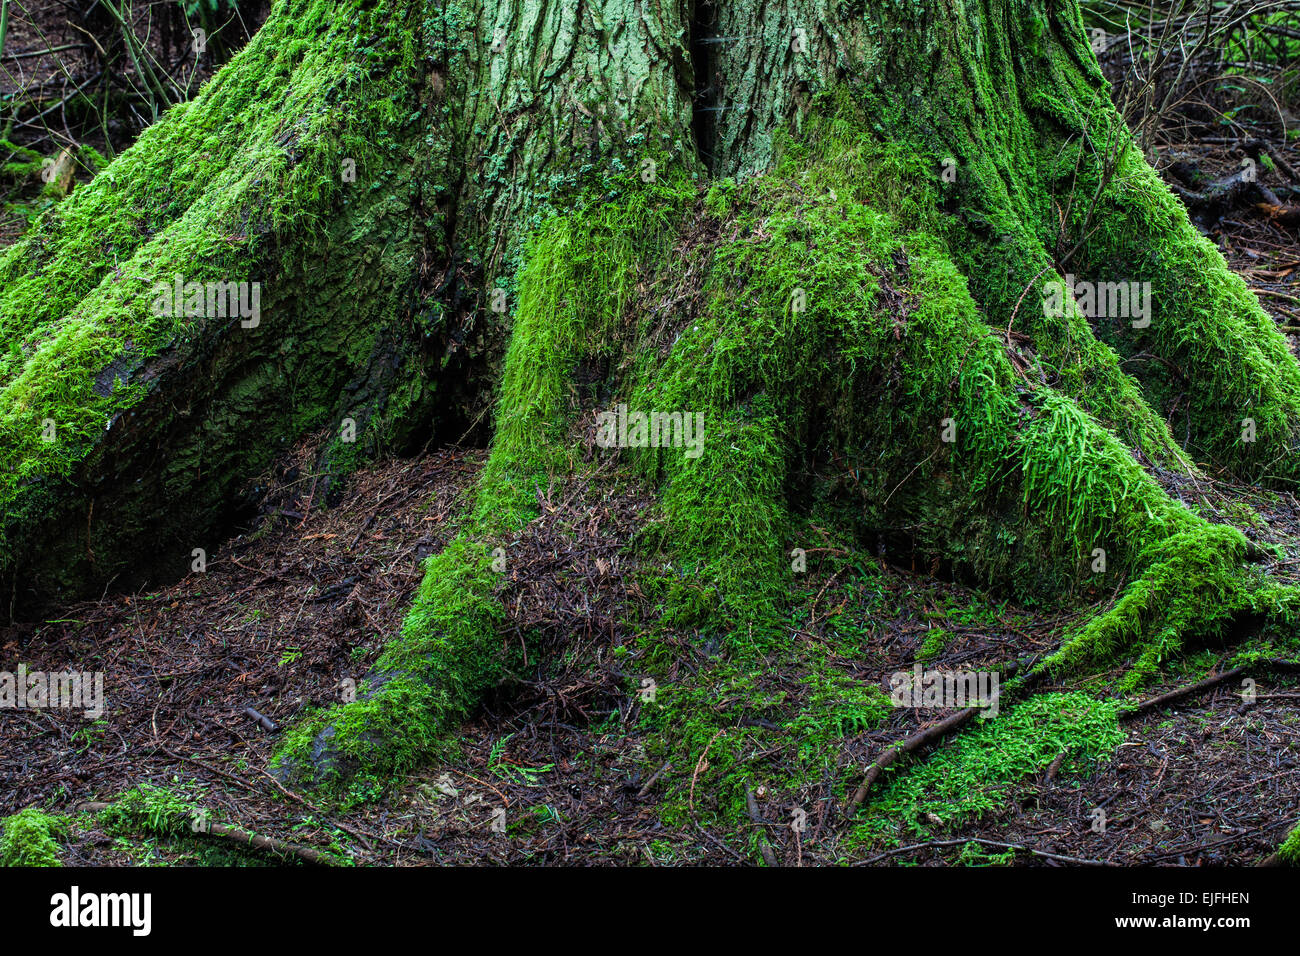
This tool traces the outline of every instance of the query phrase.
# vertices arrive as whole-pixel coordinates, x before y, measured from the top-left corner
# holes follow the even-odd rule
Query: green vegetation
[[[1277,850],[1282,861],[1294,866],[1300,866],[1300,826],[1296,826]]]
[[[443,552],[427,559],[423,581],[400,635],[387,645],[358,700],[339,705],[302,722],[285,738],[276,760],[285,775],[305,773],[318,783],[335,782],[362,766],[381,775],[408,772],[430,757],[458,722],[466,718],[485,690],[508,670],[509,658],[496,634],[504,613],[496,593],[509,565],[508,539],[537,514],[537,494],[554,478],[576,467],[561,452],[570,412],[564,396],[583,341],[600,341],[611,325],[607,309],[621,310],[634,277],[633,241],[655,240],[684,189],[666,185],[634,193],[625,204],[602,204],[598,213],[580,223],[554,219],[536,238],[530,263],[518,280],[519,309],[504,369],[495,441],[476,490],[476,505],[459,535]]]
[[[1161,487],[1163,471],[1198,484],[1202,465],[1281,488],[1295,488],[1300,369],[1273,323],[1141,157],[1107,97],[1074,5],[990,3],[917,30],[924,4],[877,4],[855,16],[836,84],[813,84],[796,118],[737,143],[723,115],[717,135],[737,177],[701,184],[701,160],[689,156],[681,89],[658,89],[651,43],[618,48],[633,82],[623,117],[592,115],[603,86],[554,98],[518,43],[492,61],[481,9],[383,2],[282,0],[263,32],[191,103],[175,108],[101,175],[46,214],[0,263],[0,570],[48,596],[68,596],[129,567],[146,539],[174,544],[210,526],[285,443],[315,428],[334,436],[319,463],[335,478],[491,379],[497,385],[491,451],[452,542],[427,560],[413,606],[353,698],[302,717],[280,742],[276,770],[347,801],[365,800],[441,752],[486,694],[510,679],[534,634],[510,634],[513,548],[554,486],[587,480],[611,463],[653,501],[653,523],[626,545],[637,563],[634,661],[660,688],[639,710],[649,761],[678,766],[663,785],[668,823],[745,822],[753,789],[844,797],[843,744],[890,719],[889,698],[854,670],[881,602],[871,543],[987,589],[991,598],[1077,604],[1086,590],[1115,592],[1113,603],[1075,625],[1046,665],[1059,675],[1129,666],[1118,689],[1133,691],[1196,645],[1289,640],[1300,595],[1251,565],[1261,554],[1234,525],[1213,523]],[[1074,772],[1103,761],[1120,740],[1114,703],[1074,693],[1035,696],[891,778],[858,834],[864,841],[980,815],[1063,751]],[[177,275],[188,281],[265,281],[265,329],[153,309],[152,286]],[[1043,304],[1047,284],[1071,277],[1151,284],[1151,323]],[[593,420],[615,407],[700,423],[699,444],[634,442],[622,452],[590,441]],[[187,810],[183,797],[140,787],[105,815],[107,826],[177,837]],[[590,163],[523,148],[536,112],[555,129],[591,132]],[[833,577],[815,592],[800,577],[808,549],[827,542],[819,566]],[[920,662],[941,657],[954,631],[935,625],[914,652]],[[536,5],[524,6],[540,37],[566,32]],[[511,71],[530,82],[467,91],[472,81]],[[607,44],[564,82],[600,75]],[[357,417],[363,438],[354,447],[340,437],[343,417]],[[514,308],[494,320],[482,306],[500,291]],[[16,150],[5,173],[21,176],[37,158]],[[1180,447],[1166,418],[1177,409],[1187,444]],[[166,461],[155,466],[153,436],[167,434]],[[767,106],[785,116],[787,83]],[[1020,29],[992,29],[1013,11]],[[678,24],[646,26],[660,40]]]
[[[156,837],[176,838],[190,835],[195,821],[201,813],[198,806],[185,792],[145,783],[125,792],[106,809],[100,812],[99,819],[107,832],[120,836],[128,836],[142,832]]]
[[[3,832],[0,836],[0,866],[11,867],[42,866],[61,866],[59,839],[67,836],[68,828],[66,819],[60,816],[47,814],[34,807],[29,807],[0,821]]]
[[[378,772],[411,770],[509,667],[494,631],[502,616],[491,558],[508,559],[508,538],[534,516],[538,491],[579,466],[592,414],[615,405],[702,415],[705,451],[697,458],[678,447],[632,447],[625,458],[658,496],[658,521],[635,544],[658,616],[643,644],[653,672],[679,653],[683,633],[713,656],[696,682],[674,688],[646,720],[673,753],[709,754],[715,803],[726,818],[740,819],[748,779],[742,754],[772,732],[762,724],[737,729],[737,711],[705,706],[705,698],[744,701],[739,714],[758,718],[780,703],[755,676],[772,660],[792,611],[790,548],[797,543],[791,488],[811,498],[815,515],[849,540],[866,531],[906,536],[915,551],[1021,599],[1076,591],[1085,580],[1122,585],[1115,607],[1081,624],[1049,664],[1059,670],[1110,665],[1121,653],[1137,655],[1123,688],[1137,688],[1190,639],[1217,640],[1253,620],[1276,630],[1294,621],[1296,590],[1269,582],[1246,565],[1251,549],[1239,530],[1210,523],[1164,493],[1138,457],[1190,469],[1166,428],[1081,313],[1070,313],[1028,358],[1028,374],[990,320],[995,301],[976,298],[934,190],[892,196],[878,187],[926,164],[893,145],[880,147],[858,104],[844,92],[824,97],[801,139],[780,139],[779,162],[767,175],[714,185],[703,197],[687,183],[630,184],[616,203],[600,200],[545,224],[530,243],[517,283],[519,305],[502,379],[496,435],[472,514],[456,543],[432,560],[402,635],[387,648],[368,696],[305,722],[281,749],[287,766],[319,764],[322,745]],[[827,711],[823,674],[808,713],[789,725],[798,732],[850,734],[882,717],[868,697]],[[1290,428],[1289,365],[1251,357],[1252,375],[1277,382],[1259,418]],[[698,275],[697,306],[674,315],[647,306],[681,289]],[[572,388],[578,368],[610,368],[605,380]],[[1221,262],[1198,261],[1199,273],[1227,273]],[[1108,560],[1094,577],[1098,548]]]

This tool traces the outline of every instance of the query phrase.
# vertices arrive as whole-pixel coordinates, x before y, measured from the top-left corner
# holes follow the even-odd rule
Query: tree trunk
[[[414,607],[359,699],[303,723],[284,748],[285,773],[404,768],[418,761],[502,673],[499,552],[536,509],[536,487],[567,467],[610,395],[633,409],[703,415],[702,454],[634,447],[626,455],[663,508],[661,559],[693,583],[671,592],[663,613],[674,628],[751,634],[777,628],[788,592],[796,513],[813,501],[866,547],[903,548],[1014,594],[1052,594],[1098,572],[1127,585],[1117,605],[1076,633],[1055,659],[1063,667],[1142,647],[1138,677],[1175,650],[1189,628],[1221,634],[1244,614],[1289,615],[1295,596],[1243,566],[1252,549],[1238,530],[1209,524],[1169,497],[1152,476],[1172,468],[1199,480],[1198,462],[1289,488],[1295,481],[1300,371],[1272,322],[1133,147],[1088,47],[1075,0],[926,0],[914,3],[795,0],[473,3],[281,0],[263,29],[194,102],[175,108],[95,181],[69,198],[0,259],[0,426],[5,514],[0,563],[20,609],[186,571],[238,508],[248,485],[287,443],[313,428],[337,434],[319,465],[333,476],[418,434],[453,439],[495,398],[494,440],[472,521],[452,546],[432,559]],[[159,286],[181,281],[260,283],[260,321],[158,310]],[[1099,311],[1049,291],[1069,275],[1118,304]],[[598,386],[572,387],[577,366],[607,368]]]

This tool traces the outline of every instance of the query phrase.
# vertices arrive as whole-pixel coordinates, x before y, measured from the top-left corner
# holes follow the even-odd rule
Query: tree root
[[[1215,687],[1244,673],[1246,666],[1240,666],[1220,674],[1206,678],[1193,684],[1178,688],[1138,704],[1135,708],[1124,712],[1119,716],[1122,721],[1129,721],[1172,702],[1177,701]]]
[[[978,838],[961,838],[957,839],[929,841],[896,848],[878,854],[856,865],[870,865],[880,860],[912,850],[966,845],[972,843],[987,846],[1024,852],[1047,859],[1084,866],[1101,867],[1112,867],[1117,865],[1098,860],[1068,856],[1035,849],[1024,845]]]

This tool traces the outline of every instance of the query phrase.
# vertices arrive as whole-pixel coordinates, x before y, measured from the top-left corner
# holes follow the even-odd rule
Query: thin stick
[[[930,841],[897,848],[876,855],[856,865],[868,865],[885,858],[918,849],[957,846],[973,843],[981,845],[1026,852],[1040,857],[1083,866],[1102,867],[1113,867],[1115,864],[1099,860],[1074,857],[1039,850],[1020,844],[1007,843],[980,838],[963,838],[959,839]]]

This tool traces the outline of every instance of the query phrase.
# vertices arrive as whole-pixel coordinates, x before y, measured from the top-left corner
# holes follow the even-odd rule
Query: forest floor
[[[98,721],[58,710],[0,710],[0,817],[31,805],[70,817],[60,850],[65,864],[278,864],[282,857],[199,834],[124,831],[77,807],[143,787],[154,803],[202,809],[215,821],[366,864],[813,864],[1250,865],[1271,853],[1300,816],[1300,685],[1260,672],[1254,702],[1243,701],[1239,679],[1118,723],[1124,738],[1096,765],[1041,757],[1019,762],[1018,741],[967,729],[885,775],[851,823],[840,810],[867,766],[890,747],[952,712],[878,706],[891,673],[923,667],[995,671],[1026,655],[1050,653],[1071,624],[1115,599],[1113,594],[1074,594],[1070,613],[1018,606],[939,576],[905,557],[865,559],[850,570],[812,556],[790,619],[788,648],[769,656],[759,673],[730,674],[718,642],[663,634],[655,628],[656,602],[639,591],[632,539],[658,506],[611,468],[548,490],[537,518],[511,545],[505,599],[511,621],[501,640],[525,646],[530,664],[493,692],[442,760],[384,787],[366,781],[328,799],[287,789],[266,772],[279,737],[308,708],[336,703],[347,680],[361,682],[408,610],[426,558],[453,540],[485,451],[445,447],[360,472],[334,507],[325,508],[310,470],[316,447],[308,440],[257,481],[259,505],[241,535],[209,548],[207,569],[155,590],[67,607],[57,619],[0,626],[0,653],[33,669],[104,671],[108,711]],[[1300,215],[1245,204],[1204,225],[1298,348],[1300,339]],[[1300,583],[1300,501],[1293,495],[1161,475],[1169,491],[1193,507],[1286,551],[1270,572]],[[985,741],[993,780],[974,780],[969,791],[909,797],[905,779],[939,757],[956,755],[962,739]],[[1128,702],[1147,699],[1229,668],[1236,647],[1192,648]],[[1239,167],[1233,144],[1197,138],[1161,152],[1165,174],[1193,166],[1211,181]],[[719,729],[713,736],[664,739],[656,711],[680,686]],[[1034,689],[1037,695],[1079,693],[1115,700],[1124,662],[1111,673]],[[11,206],[0,241],[12,241],[32,209]],[[744,779],[748,808],[738,815],[723,790]],[[1280,140],[1270,145],[1294,169],[1300,154]],[[1282,169],[1266,171],[1269,183],[1300,189]],[[667,644],[673,663],[665,674],[651,663]],[[9,44],[25,50],[21,24]]]
[[[1259,681],[1256,706],[1245,707],[1235,682],[1123,724],[1127,739],[1093,772],[1039,772],[1014,782],[967,820],[960,804],[866,840],[838,816],[845,790],[883,750],[951,712],[898,709],[868,730],[832,734],[820,785],[787,786],[799,744],[798,715],[820,712],[798,664],[776,662],[763,681],[788,693],[763,719],[735,720],[735,734],[753,736],[755,820],[676,821],[659,791],[689,781],[699,802],[715,781],[702,753],[672,753],[670,768],[646,753],[651,740],[637,683],[637,634],[612,616],[634,569],[620,546],[654,504],[621,491],[616,479],[552,491],[538,520],[511,547],[510,642],[529,631],[535,670],[500,688],[460,736],[460,751],[385,790],[355,790],[326,806],[284,788],[265,772],[279,733],[304,707],[337,701],[344,678],[361,679],[401,620],[420,579],[422,558],[446,545],[485,453],[445,449],[362,473],[339,506],[326,510],[313,501],[306,446],[271,477],[256,532],[232,540],[212,555],[206,571],[159,590],[69,607],[58,620],[0,629],[4,655],[34,670],[103,670],[108,712],[98,721],[58,710],[0,713],[0,815],[34,804],[65,813],[146,784],[208,812],[212,820],[371,864],[759,862],[766,847],[780,863],[996,863],[1002,854],[1030,864],[1252,864],[1273,850],[1300,813],[1300,689]],[[911,569],[873,562],[859,583],[809,573],[810,614],[790,631],[791,642],[836,645],[848,632],[859,652],[832,662],[845,679],[870,687],[923,659],[926,667],[996,670],[1009,660],[1054,647],[1072,616],[1048,617]],[[91,865],[275,862],[273,855],[227,848],[201,836],[163,837],[107,832],[92,813],[73,813],[63,861]],[[1300,567],[1300,506],[1291,495],[1269,495],[1260,539],[1281,542]],[[1195,680],[1229,650],[1199,651],[1143,697]],[[1229,503],[1252,493],[1227,486],[1211,491]],[[795,806],[808,814],[802,834],[789,826]],[[269,733],[245,712],[250,706],[277,726]],[[1095,807],[1108,816],[1104,833],[1091,829]],[[497,807],[506,809],[504,834],[491,829]],[[1083,690],[1104,697],[1106,681],[1093,678]]]

